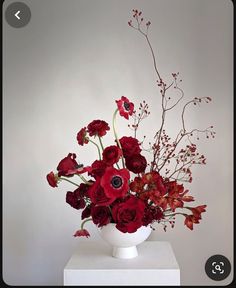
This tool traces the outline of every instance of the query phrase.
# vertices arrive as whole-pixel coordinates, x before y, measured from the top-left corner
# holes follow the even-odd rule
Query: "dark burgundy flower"
[[[92,168],[90,172],[88,174],[96,179],[97,177],[101,178],[102,176],[105,172],[106,167],[107,167],[106,163],[102,160],[96,160],[92,163],[91,168]]]
[[[75,159],[76,158],[76,154],[72,153],[69,153],[67,157],[66,157],[60,161],[57,167],[59,177],[64,176],[71,176],[74,175],[69,172],[74,171],[79,168],[79,166]]]
[[[81,218],[82,220],[91,216],[91,208],[93,204],[92,204],[88,206],[82,211]]]
[[[147,161],[146,161],[145,157],[140,154],[135,154],[137,155],[134,155],[125,159],[125,163],[127,168],[132,172],[137,174],[145,171],[147,165]]]
[[[85,205],[85,201],[84,199],[77,196],[75,192],[69,192],[71,191],[67,192],[66,197],[66,201],[69,205],[75,209],[80,210],[78,209],[82,209],[84,208],[86,204]]]
[[[94,224],[98,225],[98,227],[101,227],[109,223],[110,223],[110,211],[108,207],[106,206],[93,206],[91,210],[91,214]]]
[[[103,152],[103,161],[108,165],[106,166],[111,166],[119,161],[120,156],[121,158],[122,153],[121,149],[114,145],[113,145],[105,148]]]
[[[109,124],[102,120],[93,120],[87,127],[88,131],[90,136],[97,136],[101,137],[105,135],[107,133],[106,131],[110,130]]]
[[[89,232],[85,229],[79,229],[81,230],[77,230],[74,235],[74,237],[83,237],[83,236],[88,238],[90,236]]]
[[[101,181],[101,186],[103,187],[104,191],[108,198],[117,198],[125,196],[129,189],[129,185],[128,180],[129,182],[130,176],[129,171],[126,169],[122,169],[118,170],[112,167],[108,167],[105,171],[105,174],[102,176]]]
[[[55,187],[57,187],[57,184],[58,178],[54,173],[52,170],[46,177],[48,182],[50,186],[54,188]]]
[[[127,119],[129,119],[129,115],[130,116],[133,114],[134,110],[134,104],[131,102],[124,96],[122,96],[120,100],[116,100],[116,101],[120,115],[126,118]]]
[[[124,157],[130,157],[136,154],[140,154],[141,151],[139,143],[137,139],[132,137],[127,137],[125,136],[120,139],[119,138],[120,145],[121,143],[122,150]]]
[[[116,198],[117,197],[110,195],[112,196],[107,196],[107,193],[106,195],[103,188],[100,184],[100,179],[97,179],[95,183],[89,188],[88,193],[89,197],[94,204],[99,205],[108,205],[112,203]]]
[[[87,134],[86,127],[82,128],[77,134],[77,141],[79,145],[83,146],[83,145],[88,143],[89,141],[87,137],[86,136]]]
[[[88,191],[90,187],[90,185],[83,183],[82,182],[79,186],[74,192],[76,196],[76,197],[80,198],[89,197],[88,195]]]
[[[124,233],[129,232],[127,233],[132,233],[137,231],[137,229],[141,227],[143,223],[143,219],[145,206],[144,202],[138,198],[132,195],[131,195],[126,198],[124,202],[118,203],[113,206],[112,211],[112,215],[114,220],[116,224],[116,228],[122,232]]]
[[[163,214],[162,210],[158,207],[154,206],[146,206],[144,211],[144,215],[142,221],[143,219],[143,225],[146,226],[154,222],[155,221],[161,220],[163,218]]]

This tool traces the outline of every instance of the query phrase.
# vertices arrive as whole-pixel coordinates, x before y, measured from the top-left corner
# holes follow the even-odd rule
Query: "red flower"
[[[72,207],[78,210],[84,208],[86,204],[85,205],[85,200],[77,195],[76,191],[72,192],[68,191],[70,192],[67,192],[66,197],[66,203],[67,203]]]
[[[110,211],[108,207],[104,206],[93,206],[91,210],[91,214],[93,222],[99,227],[103,226],[109,223],[110,223]]]
[[[93,203],[99,205],[108,205],[112,203],[116,198],[117,197],[112,196],[110,197],[106,195],[102,186],[100,186],[100,181],[98,178],[95,183],[89,188],[88,193],[89,196],[92,202]]]
[[[77,230],[74,235],[74,237],[79,237],[84,236],[88,238],[90,236],[89,232],[85,229],[79,229],[81,230]]]
[[[205,207],[206,209],[207,205],[202,205],[200,206],[195,207],[191,208],[187,208],[190,210],[191,210],[195,218],[201,219],[201,213],[206,212]]]
[[[165,187],[163,179],[158,172],[154,171],[147,173],[144,175],[143,175],[142,179],[145,185],[146,183],[147,185],[147,190],[153,190],[157,191],[159,195],[163,196],[166,192],[166,187]]]
[[[199,219],[195,217],[193,216],[195,215],[187,215],[185,219],[184,225],[185,225],[191,230],[193,230],[193,225],[195,222],[195,224],[199,223]]]
[[[161,220],[163,218],[163,214],[162,210],[158,207],[152,206],[146,206],[145,210],[144,211],[144,216],[142,220],[143,220],[143,225],[146,226],[154,222],[155,221]]]
[[[118,203],[113,206],[112,211],[112,215],[114,220],[116,224],[116,228],[122,232],[127,233],[125,232],[131,233],[136,232],[138,228],[142,226],[143,222],[142,221],[144,214],[145,205],[143,201],[136,197],[132,195],[131,195],[126,198],[124,202]]]
[[[129,185],[128,180],[129,182],[130,176],[129,171],[126,169],[122,169],[118,170],[112,167],[108,167],[105,171],[105,173],[102,177],[101,179],[101,183],[100,183],[103,188],[105,193],[108,198],[117,198],[125,196],[129,189]]]
[[[79,186],[74,192],[78,198],[90,197],[88,195],[88,191],[90,187],[90,185],[83,183],[82,182]]]
[[[90,136],[97,136],[101,137],[105,135],[106,135],[107,132],[106,131],[110,130],[109,124],[102,120],[93,120],[87,127],[88,131]]]
[[[128,100],[125,96],[122,96],[120,100],[116,100],[117,105],[119,110],[120,115],[126,118],[127,119],[129,119],[129,115],[131,116],[133,114],[134,110],[134,104]]]
[[[98,177],[100,177],[100,179],[105,172],[106,167],[107,167],[106,163],[102,160],[95,160],[91,166],[92,169],[91,170],[88,174],[96,179]]]
[[[134,173],[139,174],[137,173],[141,173],[145,171],[147,165],[147,161],[146,161],[145,157],[140,154],[137,154],[132,156],[128,158],[127,157],[125,163],[127,168]]]
[[[138,177],[135,177],[133,181],[130,183],[130,187],[131,191],[139,193],[143,192],[144,187],[145,183],[143,182],[142,178]]]
[[[83,145],[88,143],[89,141],[87,137],[86,136],[87,132],[86,131],[86,127],[82,128],[77,134],[77,140],[79,145],[83,146]]]
[[[120,145],[121,143],[122,150],[124,157],[130,157],[136,154],[140,154],[141,151],[139,143],[137,139],[132,137],[127,137],[125,136],[120,139],[119,138]]]
[[[57,185],[58,178],[53,172],[52,170],[46,177],[49,184],[51,186],[52,186],[53,188],[58,186]]]
[[[82,220],[91,216],[91,209],[92,205],[87,206],[82,212],[81,217]]]
[[[66,157],[60,161],[57,168],[59,177],[64,176],[72,176],[72,173],[69,172],[74,171],[79,167],[79,166],[75,159],[76,158],[76,154],[69,153],[67,157]]]
[[[120,157],[121,157],[122,153],[120,149],[120,148],[116,147],[118,146],[113,145],[112,146],[106,147],[103,152],[103,160],[108,166],[112,166],[114,163],[118,162]]]

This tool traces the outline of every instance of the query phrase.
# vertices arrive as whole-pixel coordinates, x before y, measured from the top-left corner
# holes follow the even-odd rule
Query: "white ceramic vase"
[[[100,228],[99,229],[100,235],[104,241],[105,240],[108,243],[113,247],[112,254],[113,257],[124,259],[129,259],[138,256],[138,251],[136,246],[141,243],[145,241],[149,236],[151,233],[152,229],[148,226],[141,226],[136,232],[132,233],[124,233],[120,231],[116,228],[116,224],[112,223],[110,223]]]

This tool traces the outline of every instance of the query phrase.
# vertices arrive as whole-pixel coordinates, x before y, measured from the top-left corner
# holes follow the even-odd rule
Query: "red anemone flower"
[[[134,110],[134,104],[131,102],[124,96],[122,96],[120,100],[116,100],[116,101],[120,115],[126,118],[127,119],[129,119],[129,115],[130,116],[133,114]]]

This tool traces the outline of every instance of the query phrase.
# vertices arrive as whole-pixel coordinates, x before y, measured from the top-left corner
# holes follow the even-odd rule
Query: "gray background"
[[[221,282],[214,282],[207,277],[204,271],[205,261],[214,254],[224,254],[232,263],[233,245],[233,175],[233,139],[233,7],[231,1],[215,0],[150,0],[146,1],[90,0],[34,0],[25,2],[31,8],[32,16],[28,25],[20,29],[12,28],[3,20],[3,130],[4,134],[3,209],[3,280],[10,285],[62,285],[63,268],[81,241],[100,240],[95,227],[89,223],[87,227],[91,234],[91,239],[76,239],[72,235],[80,227],[80,214],[65,203],[65,194],[72,187],[64,183],[54,190],[48,186],[45,177],[48,172],[55,169],[59,161],[70,152],[76,152],[81,163],[90,164],[97,154],[92,146],[78,147],[75,133],[94,119],[103,119],[110,123],[115,106],[114,100],[126,94],[136,105],[144,98],[150,105],[151,115],[144,123],[139,133],[140,138],[145,133],[150,140],[160,123],[160,100],[155,84],[155,76],[149,51],[143,38],[127,25],[133,7],[142,10],[145,18],[151,21],[150,35],[160,72],[165,79],[170,79],[170,74],[177,71],[181,72],[186,101],[194,97],[211,96],[213,103],[189,110],[186,114],[188,127],[204,128],[213,124],[217,134],[215,140],[207,140],[203,137],[197,145],[207,158],[207,165],[194,167],[192,184],[186,186],[196,198],[196,205],[207,204],[208,208],[200,225],[195,225],[193,232],[184,227],[182,218],[178,219],[174,229],[168,229],[166,233],[158,226],[149,239],[170,241],[181,269],[181,285],[217,285],[230,283],[232,276]],[[166,130],[174,136],[179,127],[178,108],[167,117]],[[130,133],[123,118],[119,119],[119,134]],[[106,145],[113,143],[112,133],[106,137]],[[4,1],[4,10],[11,1]]]

